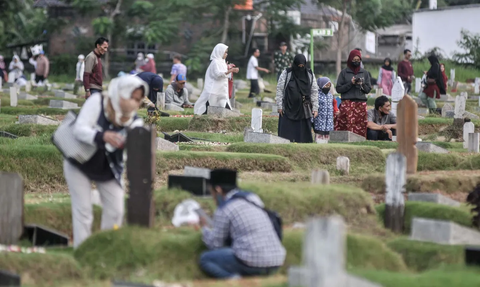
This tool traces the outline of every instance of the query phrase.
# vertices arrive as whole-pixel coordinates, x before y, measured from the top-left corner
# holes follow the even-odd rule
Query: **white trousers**
[[[74,245],[74,248],[76,248],[91,235],[91,230],[93,219],[93,208],[91,186],[91,181],[76,167],[64,159],[64,173],[71,197]],[[102,213],[101,230],[113,229],[115,225],[119,227],[122,225],[124,213],[124,196],[125,192],[117,181],[113,179],[105,182],[95,182],[99,192],[102,204]]]

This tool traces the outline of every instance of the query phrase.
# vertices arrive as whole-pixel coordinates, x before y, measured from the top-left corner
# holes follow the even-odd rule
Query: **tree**
[[[456,62],[465,64],[467,63],[471,63],[478,69],[480,69],[480,34],[474,34],[466,30],[461,30],[461,39],[456,43],[466,52],[455,52],[453,58]]]

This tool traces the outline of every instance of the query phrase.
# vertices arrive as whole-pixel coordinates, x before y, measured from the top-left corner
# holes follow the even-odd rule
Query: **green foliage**
[[[96,34],[101,35],[106,35],[113,29],[114,23],[107,17],[100,17],[93,20],[92,21],[92,25],[94,30]]]
[[[99,10],[100,6],[100,2],[96,0],[74,0],[71,2],[71,6],[76,9],[82,14],[84,15],[91,12],[92,11]]]
[[[62,54],[50,57],[50,63],[51,61],[50,69],[50,73],[56,75],[71,75],[71,76],[73,80],[75,76],[74,73],[76,71],[77,55],[67,54]]]
[[[461,39],[456,43],[466,52],[456,52],[452,58],[459,63],[472,63],[477,69],[480,68],[480,34],[474,34],[466,30],[462,29],[461,34]]]

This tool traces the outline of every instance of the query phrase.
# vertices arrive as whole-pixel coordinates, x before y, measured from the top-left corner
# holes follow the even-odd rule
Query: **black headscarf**
[[[284,104],[285,102],[285,112],[288,118],[294,120],[298,120],[308,118],[312,115],[304,115],[303,100],[304,96],[306,101],[310,101],[311,88],[312,84],[310,80],[309,70],[306,66],[307,61],[304,55],[299,54],[295,56],[294,61],[290,69],[286,71],[291,70],[291,76],[290,81],[286,84]],[[304,67],[299,67],[302,63]]]
[[[431,55],[428,57],[429,63],[430,61],[431,66],[427,73],[427,77],[431,79],[435,79],[441,94],[446,94],[445,85],[443,78],[443,76],[440,69],[440,64],[438,59],[435,55]]]
[[[392,63],[390,58],[385,58],[384,63],[385,64],[381,67],[384,69],[389,71],[393,71]],[[386,63],[388,60],[389,64],[387,67]]]

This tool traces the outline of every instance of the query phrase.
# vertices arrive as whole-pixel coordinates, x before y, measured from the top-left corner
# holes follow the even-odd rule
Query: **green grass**
[[[20,137],[43,136],[51,136],[58,127],[59,126],[46,125],[24,124],[11,124],[4,126],[0,127],[0,131],[1,130],[11,133]]]
[[[454,207],[427,202],[416,202],[408,201],[405,203],[404,226],[404,231],[407,235],[410,233],[412,221],[414,217],[442,220],[451,221],[461,225],[470,227],[473,215],[464,208]],[[381,204],[376,206],[376,210],[380,220],[383,222],[385,211],[385,204]]]
[[[215,133],[195,132],[184,132],[185,135],[192,138],[198,138],[199,140],[204,139],[207,141],[220,142],[232,143],[237,142],[243,142],[243,133],[230,133],[226,134],[220,133]]]
[[[69,112],[66,110],[54,108],[42,107],[36,107],[33,106],[29,107],[2,107],[0,111],[4,114],[17,115],[64,115]]]
[[[32,100],[33,104],[43,106],[49,106],[50,102],[50,100],[57,100],[66,101],[74,103],[77,103],[80,108],[85,102],[87,100],[82,98],[71,99],[61,98],[52,97],[48,97],[46,98],[40,98],[36,100]],[[68,93],[72,93],[71,91]]]
[[[344,143],[349,145],[364,146],[370,146],[377,147],[381,149],[397,149],[398,147],[398,142],[384,141],[362,141],[364,142],[360,142]],[[460,150],[465,151],[463,148],[463,143],[461,142],[445,142],[433,141],[431,143],[443,148],[451,150]],[[333,143],[335,142],[330,142]]]
[[[207,116],[196,116],[192,118],[187,129],[190,131],[195,131],[204,132],[213,131],[217,132],[219,131],[240,132],[244,132],[245,127],[249,127],[251,124],[251,117],[247,116],[228,118],[218,118]],[[262,122],[262,127],[265,132],[276,133],[278,129],[278,117],[263,117]]]

